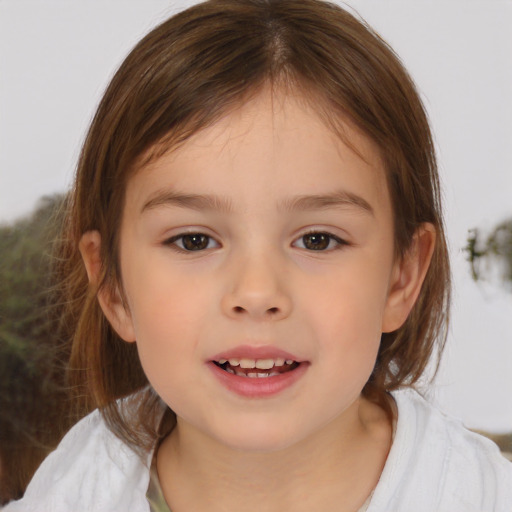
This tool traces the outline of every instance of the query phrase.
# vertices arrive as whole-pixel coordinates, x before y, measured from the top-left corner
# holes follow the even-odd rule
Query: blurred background
[[[15,489],[19,495],[34,468],[70,425],[61,413],[69,405],[58,368],[64,363],[56,340],[52,339],[54,317],[45,310],[50,261],[48,255],[58,220],[53,215],[62,195],[70,186],[82,139],[107,82],[131,47],[152,27],[194,1],[169,0],[0,0],[0,478],[0,498]],[[447,347],[438,376],[427,394],[449,414],[460,418],[468,427],[490,433],[511,452],[510,439],[505,434],[512,431],[512,123],[512,2],[500,0],[353,0],[342,5],[359,13],[395,49],[419,87],[432,123],[438,151],[454,277],[453,318]],[[14,455],[22,450],[15,442],[21,442],[27,456],[24,473],[12,481]],[[32,401],[31,414],[27,410],[27,400]]]

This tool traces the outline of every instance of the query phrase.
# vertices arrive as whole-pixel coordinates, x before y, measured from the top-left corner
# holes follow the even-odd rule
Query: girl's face
[[[374,366],[382,332],[397,329],[408,312],[398,306],[404,279],[400,264],[394,261],[393,216],[384,172],[377,148],[351,125],[345,123],[345,134],[357,153],[333,134],[300,98],[264,93],[137,172],[128,182],[120,239],[121,268],[128,309],[114,303],[114,325],[125,340],[136,341],[142,365],[154,389],[177,414],[179,429],[191,429],[232,448],[256,451],[272,451],[289,446],[318,433],[334,421],[343,421],[355,406]]]

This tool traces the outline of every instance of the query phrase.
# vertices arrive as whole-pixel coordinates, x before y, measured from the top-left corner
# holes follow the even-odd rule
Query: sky
[[[476,227],[487,230],[512,215],[512,37],[512,0],[352,0],[343,5],[358,12],[396,51],[417,83],[431,120],[438,152],[445,204],[446,222],[453,267],[454,285],[453,315],[448,342],[438,377],[427,395],[449,414],[458,417],[469,427],[501,432],[512,430],[512,293],[504,291],[496,282],[476,283],[472,281],[464,250],[469,230]],[[30,211],[40,196],[64,191],[70,186],[81,143],[103,90],[119,64],[136,42],[154,26],[193,1],[177,0],[0,0],[0,222],[8,222]]]

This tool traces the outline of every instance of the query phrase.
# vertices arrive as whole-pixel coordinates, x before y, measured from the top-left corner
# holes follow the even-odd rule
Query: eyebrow
[[[230,199],[217,196],[209,195],[185,194],[169,190],[158,192],[154,195],[145,203],[141,209],[141,213],[147,210],[151,210],[160,206],[175,206],[183,208],[187,208],[200,211],[203,210],[214,210],[228,213],[232,211],[232,205]]]
[[[360,196],[348,191],[341,190],[330,194],[310,195],[303,195],[283,201],[282,208],[289,211],[314,210],[320,210],[334,208],[356,207],[364,212],[374,215],[374,210],[370,203]]]
[[[292,211],[324,210],[322,209],[354,207],[374,216],[374,210],[370,204],[365,199],[358,195],[347,191],[342,190],[330,194],[308,195],[302,195],[283,200],[279,205],[279,210]],[[141,213],[162,206],[176,206],[182,208],[187,208],[199,211],[210,210],[219,211],[225,213],[229,213],[233,211],[231,199],[213,195],[186,194],[168,190],[158,192],[154,195],[145,203],[141,209]]]

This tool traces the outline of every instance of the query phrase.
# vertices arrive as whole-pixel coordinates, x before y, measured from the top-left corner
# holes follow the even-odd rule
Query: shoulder
[[[113,511],[144,511],[148,510],[145,496],[149,479],[148,460],[143,460],[128,446],[114,435],[107,427],[99,411],[94,411],[79,422],[68,432],[59,445],[42,463],[29,485],[22,500],[12,503],[3,509],[6,512],[27,512],[31,511],[46,512]]]
[[[368,512],[379,510],[405,510],[449,512],[475,512],[510,511],[512,507],[512,464],[503,457],[496,445],[489,440],[466,429],[458,420],[448,417],[413,390],[405,390],[392,393],[398,408],[398,417],[394,441],[374,497],[376,504],[380,499],[387,508],[370,508]]]

